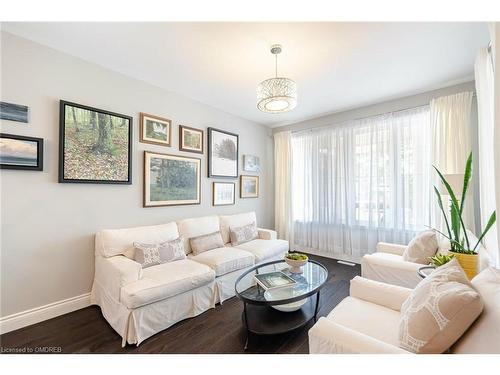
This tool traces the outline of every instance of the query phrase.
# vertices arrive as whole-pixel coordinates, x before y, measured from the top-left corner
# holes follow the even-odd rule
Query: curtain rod
[[[427,106],[429,106],[429,104],[422,104],[424,105],[413,106],[400,109],[393,111],[386,112],[352,119],[344,120],[333,124],[327,125],[323,125],[311,128],[303,129],[302,129],[291,131],[292,134],[304,132],[313,131],[319,129],[326,128],[341,124],[348,121],[357,121],[366,119],[371,117],[382,116],[382,115],[396,113],[409,110],[412,109],[421,108]],[[476,93],[475,90],[473,93],[473,97],[476,97]]]

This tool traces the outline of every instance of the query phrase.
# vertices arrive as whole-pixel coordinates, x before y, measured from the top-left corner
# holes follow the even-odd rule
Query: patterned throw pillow
[[[147,244],[134,242],[134,260],[141,264],[142,268],[146,268],[151,266],[183,259],[186,257],[183,248],[182,238],[178,238],[178,239],[157,244]]]
[[[403,254],[403,260],[416,263],[427,265],[430,263],[429,257],[431,257],[435,255],[439,247],[438,241],[436,235],[436,233],[432,230],[428,230],[421,232],[411,240]]]
[[[415,353],[441,353],[446,351],[458,340],[481,313],[483,308],[483,302],[480,295],[472,286],[456,259],[453,259],[445,265],[439,267],[417,285],[408,298],[403,304],[401,310],[401,318],[399,328],[399,341],[401,347]]]
[[[220,231],[212,233],[195,237],[190,239],[190,246],[192,251],[195,256],[200,254],[203,252],[214,249],[224,247],[223,240]]]
[[[233,246],[253,240],[258,238],[258,234],[257,227],[255,222],[244,226],[238,227],[230,227],[230,235],[231,243]]]

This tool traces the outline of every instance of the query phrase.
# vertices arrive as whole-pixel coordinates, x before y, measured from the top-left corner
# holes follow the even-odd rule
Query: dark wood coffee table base
[[[257,305],[244,302],[244,310],[242,316],[247,332],[247,336],[245,344],[245,351],[247,348],[250,334],[265,335],[274,335],[289,332],[295,330],[304,326],[312,320],[316,321],[319,304],[319,290],[315,296],[307,297],[308,301],[298,310],[293,312],[285,312],[279,311],[268,305]]]

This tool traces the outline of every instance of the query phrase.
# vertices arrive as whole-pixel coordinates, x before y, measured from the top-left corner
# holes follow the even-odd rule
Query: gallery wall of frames
[[[212,206],[235,205],[239,182],[239,199],[259,197],[259,187],[260,159],[257,155],[239,154],[239,135],[212,126],[205,129],[175,123],[170,119],[160,115],[141,112],[138,117],[139,142],[163,147],[165,151],[144,150],[143,155],[144,164],[143,183],[143,207],[171,206],[201,204],[202,162],[196,155],[207,153],[207,178],[220,180],[212,182]],[[60,99],[59,106],[59,148],[58,169],[59,183],[126,184],[132,184],[132,156],[134,123],[132,116]],[[43,171],[43,139],[2,133],[0,139],[0,165],[2,169]],[[28,106],[0,101],[0,119],[28,124]],[[178,126],[178,143],[172,141],[172,126]],[[178,149],[171,153],[176,144]],[[239,174],[240,168],[246,174]]]
[[[15,287],[2,295],[2,317],[89,293],[94,275],[95,233],[103,229],[122,228],[161,224],[186,218],[220,214],[225,215],[255,211],[259,226],[273,229],[274,224],[273,163],[273,141],[271,129],[151,84],[2,31],[0,37],[2,47],[0,115],[0,179],[2,214],[2,285],[16,285],[21,281],[30,295],[19,295]],[[240,175],[259,176],[258,198],[240,198]],[[213,151],[213,175],[231,174],[231,177],[209,177],[208,152],[210,146]],[[237,135],[238,144],[233,136],[214,132],[209,146],[209,127]],[[255,188],[250,181],[242,196],[255,196]],[[51,275],[49,283],[40,283],[42,275]],[[260,161],[261,172],[247,171],[245,165],[255,171]],[[236,155],[238,160],[237,176],[233,173]],[[258,156],[259,161],[246,155]]]

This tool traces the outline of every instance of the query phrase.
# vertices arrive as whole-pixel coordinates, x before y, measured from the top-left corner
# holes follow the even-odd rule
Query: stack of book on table
[[[253,275],[255,280],[262,288],[266,290],[270,290],[290,286],[296,284],[296,281],[284,273],[280,271],[277,271],[268,273],[260,274]]]

